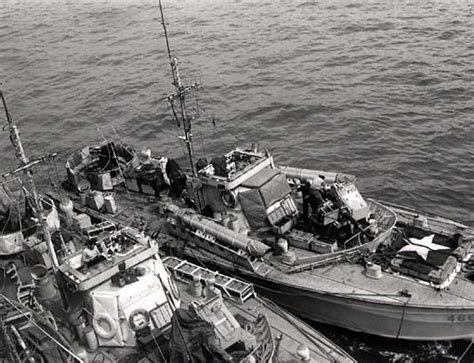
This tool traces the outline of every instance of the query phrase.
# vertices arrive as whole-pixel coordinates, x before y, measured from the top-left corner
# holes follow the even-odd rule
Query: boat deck
[[[226,304],[233,315],[238,315],[248,320],[255,320],[261,314],[266,315],[273,331],[274,337],[281,336],[279,352],[281,362],[290,362],[295,361],[295,353],[298,347],[302,343],[310,348],[312,357],[319,362],[350,362],[354,361],[350,356],[301,320],[285,311],[270,301],[259,297],[253,297],[240,304],[234,301],[225,300]],[[149,234],[161,230],[165,222],[162,218],[158,218],[156,210],[157,206],[155,198],[135,194],[121,193],[115,197],[119,209],[115,215],[101,213],[87,207],[79,206],[78,198],[71,194],[73,200],[77,209],[86,213],[99,220],[106,220],[124,225],[134,225],[138,220],[144,226]],[[184,306],[197,299],[186,292],[186,284],[182,281],[177,280],[178,287]],[[159,244],[164,244],[172,237],[163,234],[157,239]],[[161,249],[161,253],[166,251]]]
[[[335,294],[349,298],[371,301],[398,304],[405,304],[409,299],[409,304],[413,306],[458,309],[472,308],[474,313],[474,294],[473,283],[465,277],[463,272],[459,272],[453,282],[446,289],[438,290],[424,282],[420,282],[413,278],[394,273],[383,272],[381,280],[375,280],[366,276],[362,265],[347,262],[330,264],[310,270],[287,274],[288,265],[281,263],[278,258],[269,255],[270,264],[264,264],[266,278],[286,284],[299,286],[319,292]],[[110,220],[118,220],[124,223],[131,223],[135,218],[140,217],[148,221],[147,229],[151,232],[162,229],[164,222],[158,215],[159,206],[155,198],[131,192],[115,194],[120,209],[114,216],[110,215]],[[306,257],[313,254],[311,252],[297,249],[297,257]]]
[[[340,263],[315,269],[291,274],[275,271],[266,276],[289,284],[304,286],[308,288],[348,297],[353,298],[399,304],[404,304],[409,297],[410,305],[427,307],[448,308],[460,309],[468,307],[474,308],[474,290],[471,282],[460,272],[450,286],[442,290],[438,290],[424,282],[419,282],[412,278],[393,273],[382,272],[382,279],[375,280],[366,276],[364,267],[359,264],[345,263]]]
[[[227,307],[233,316],[239,316],[242,320],[255,321],[261,313],[266,316],[270,324],[274,338],[280,340],[278,353],[279,362],[294,362],[297,358],[295,352],[301,343],[310,348],[311,356],[316,362],[351,362],[354,360],[341,350],[335,350],[335,345],[322,335],[317,333],[305,323],[299,319],[283,310],[270,301],[259,297],[253,297],[240,304],[230,300],[224,300]],[[177,284],[184,307],[197,298],[187,293],[187,284],[178,280]]]

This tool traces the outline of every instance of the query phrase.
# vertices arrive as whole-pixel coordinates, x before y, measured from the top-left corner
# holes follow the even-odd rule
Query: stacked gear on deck
[[[459,234],[455,234],[451,236],[445,236],[437,234],[433,234],[418,228],[410,226],[406,226],[393,243],[392,247],[396,252],[390,263],[392,269],[406,275],[439,285],[442,285],[455,271],[459,263],[463,261],[468,255],[470,248],[470,243],[467,244],[463,243],[463,237]]]
[[[169,191],[179,197],[186,185],[186,178],[176,161],[165,158],[155,158],[149,149],[144,149],[137,153],[132,146],[110,142],[99,146],[88,146],[76,152],[67,159],[66,166],[69,184],[78,191],[85,192],[90,189],[97,191],[110,191],[120,185],[124,185],[128,189],[132,191],[157,197],[161,191]]]
[[[66,166],[69,183],[77,189],[81,189],[84,182],[83,178],[85,177],[93,189],[104,191],[111,190],[116,186],[124,183],[123,174],[123,170],[129,166],[133,160],[135,153],[134,149],[127,145],[116,144],[111,142],[97,147],[91,146],[87,146],[73,154],[66,162]]]

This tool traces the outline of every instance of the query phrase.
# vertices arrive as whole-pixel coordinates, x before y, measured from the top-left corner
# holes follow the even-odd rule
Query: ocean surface
[[[341,171],[358,175],[358,187],[366,195],[438,213],[474,225],[474,0],[370,0],[360,1],[338,0],[163,0],[172,53],[180,59],[182,78],[189,82],[200,81],[203,87],[188,106],[194,117],[193,132],[197,157],[221,154],[236,145],[245,146],[255,143],[270,150],[278,163]],[[35,169],[44,189],[62,168],[64,156],[83,145],[106,139],[134,143],[185,162],[184,147],[176,138],[181,132],[173,122],[165,98],[173,89],[158,5],[156,0],[0,0],[0,80],[13,118],[19,127],[27,153],[33,157],[52,152],[59,152],[57,167],[47,166]],[[467,342],[409,343],[377,338],[323,326],[323,331],[359,359],[369,362],[433,362],[454,361],[467,346]],[[0,132],[0,170],[4,171],[16,165],[7,132]],[[464,361],[474,360],[472,353]]]

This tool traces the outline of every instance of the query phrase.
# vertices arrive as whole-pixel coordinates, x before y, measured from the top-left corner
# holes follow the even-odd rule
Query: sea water
[[[279,164],[340,171],[357,175],[359,188],[364,195],[435,212],[474,225],[474,124],[474,0],[320,0],[163,0],[172,54],[179,58],[182,78],[187,83],[199,81],[203,88],[188,103],[189,114],[193,117],[194,148],[198,157],[220,155],[236,145],[248,146],[254,143],[270,150]],[[174,91],[157,0],[0,0],[0,78],[13,120],[18,124],[26,151],[32,157],[51,152],[60,153],[56,167],[51,163],[35,170],[43,189],[57,180],[65,155],[81,146],[106,139],[132,143],[186,163],[185,147],[177,138],[181,131],[173,121],[165,98]],[[325,326],[317,326],[361,361],[399,362],[412,361],[448,361],[460,356],[468,342],[409,343],[374,337]],[[3,173],[17,164],[6,131],[0,134],[0,169]],[[473,361],[472,353],[465,361]]]

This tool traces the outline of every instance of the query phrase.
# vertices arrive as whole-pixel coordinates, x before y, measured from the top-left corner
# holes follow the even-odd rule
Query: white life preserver
[[[103,314],[98,314],[93,318],[92,325],[94,330],[98,336],[104,339],[110,339],[116,334],[117,330],[117,325],[113,319],[109,315]],[[105,328],[103,324],[99,324],[100,320],[101,321],[106,323]]]
[[[224,190],[221,194],[221,199],[224,205],[229,208],[235,208],[237,201],[235,192],[228,190]]]

